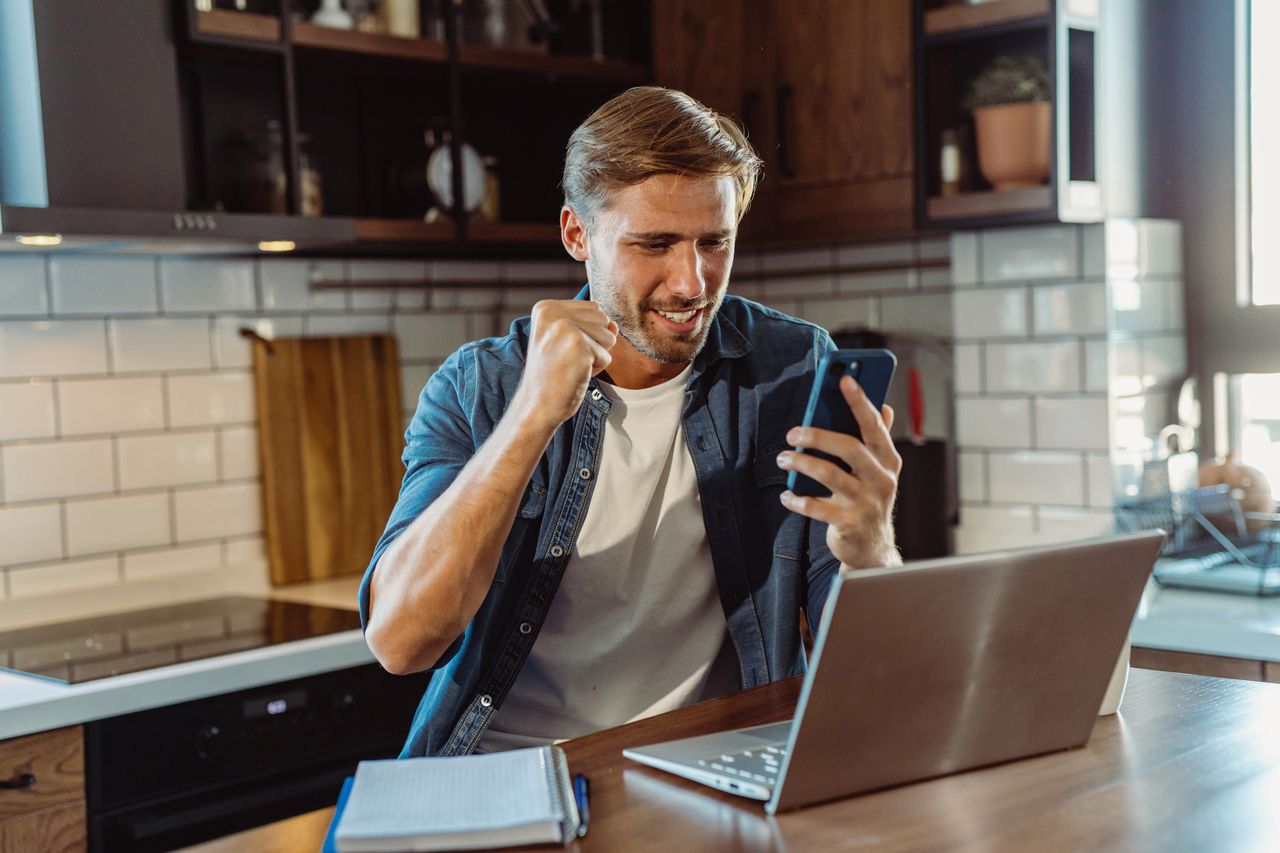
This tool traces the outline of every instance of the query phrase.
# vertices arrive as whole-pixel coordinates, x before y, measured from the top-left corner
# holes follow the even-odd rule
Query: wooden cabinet
[[[83,850],[86,846],[86,814],[83,735],[81,726],[74,726],[0,742],[0,781],[16,781],[28,774],[35,780],[18,789],[0,789],[0,853],[25,853],[38,850],[47,853]]]
[[[912,231],[911,17],[909,5],[893,0],[768,0],[691,4],[673,0],[654,0],[654,74],[660,84],[679,88],[743,122],[765,163],[765,174],[755,206],[744,223],[743,240],[791,243],[890,236]]]

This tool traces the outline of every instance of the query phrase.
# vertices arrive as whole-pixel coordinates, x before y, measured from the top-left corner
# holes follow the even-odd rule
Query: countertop
[[[1148,648],[1267,661],[1280,661],[1280,596],[1271,597],[1165,588],[1150,580],[1145,591],[1131,633],[1132,645]]]
[[[370,663],[374,660],[359,629],[257,649],[253,649],[72,685],[63,684],[0,670],[0,740],[217,694]],[[89,615],[192,600],[226,594],[244,594],[354,609],[359,576],[274,589],[265,583],[259,566],[240,572],[223,572],[218,578],[133,589],[118,601],[100,591],[96,608],[86,599],[63,597],[56,601],[5,602],[0,611],[0,623],[14,628]]]

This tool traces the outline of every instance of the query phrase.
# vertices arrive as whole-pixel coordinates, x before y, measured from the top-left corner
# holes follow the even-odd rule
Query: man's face
[[[664,364],[688,364],[703,347],[713,318],[723,299],[734,255],[736,228],[736,194],[732,178],[695,178],[663,174],[613,192],[607,205],[597,212],[588,228],[589,252],[586,263],[592,298],[619,327],[621,340],[647,359]]]

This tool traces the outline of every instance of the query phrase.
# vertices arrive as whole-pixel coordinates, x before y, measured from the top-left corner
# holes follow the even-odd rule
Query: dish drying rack
[[[1280,513],[1244,512],[1227,484],[1184,491],[1170,491],[1115,506],[1115,515],[1119,528],[1124,531],[1164,529],[1166,538],[1152,577],[1162,586],[1265,596],[1280,595]]]

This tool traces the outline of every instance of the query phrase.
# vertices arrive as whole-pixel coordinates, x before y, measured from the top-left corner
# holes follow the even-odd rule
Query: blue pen
[[[577,832],[578,837],[584,837],[588,830],[590,820],[589,797],[589,779],[584,775],[577,773],[574,777],[574,790],[576,802],[580,818],[580,822]]]

